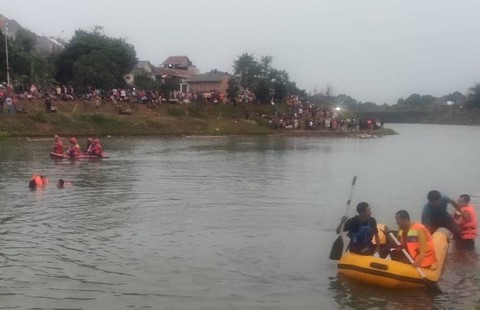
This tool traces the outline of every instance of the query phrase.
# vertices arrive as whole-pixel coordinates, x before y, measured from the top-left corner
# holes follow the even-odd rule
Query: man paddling
[[[95,139],[94,138],[92,148],[91,146],[89,154],[91,155],[98,156],[102,156],[102,147],[99,139]]]
[[[428,231],[425,226],[420,223],[411,223],[409,214],[406,210],[401,210],[396,213],[395,219],[398,226],[399,227],[398,236],[401,245],[401,249],[394,250],[390,253],[393,260],[402,261],[400,262],[410,263],[408,259],[401,251],[402,247],[406,249],[408,253],[414,261],[413,267],[431,268],[434,266],[437,260],[435,254],[432,236]]]
[[[373,255],[375,252],[380,250],[380,239],[378,233],[376,220],[371,215],[371,210],[369,204],[365,202],[360,202],[356,208],[358,215],[349,219],[345,216],[342,217],[341,221],[336,230],[337,234],[341,233],[341,228],[344,223],[343,231],[348,231],[347,236],[351,239],[348,248],[350,252],[362,255]],[[373,237],[375,237],[376,244],[375,246],[372,242]]]
[[[94,142],[93,138],[89,137],[87,140],[86,149],[85,148],[85,153],[90,154],[90,151],[93,145],[93,140]]]
[[[72,158],[78,157],[80,154],[80,147],[77,142],[77,140],[75,137],[71,137],[73,138],[70,138],[70,146],[66,154]]]
[[[59,154],[63,154],[64,150],[63,144],[59,136],[55,134],[54,137],[54,142],[53,153]]]

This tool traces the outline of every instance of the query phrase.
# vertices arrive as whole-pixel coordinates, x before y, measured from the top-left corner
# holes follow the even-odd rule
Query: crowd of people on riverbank
[[[32,84],[28,91],[15,94],[11,88],[5,87],[0,88],[0,112],[1,114],[5,103],[7,112],[11,115],[15,113],[27,113],[27,109],[20,104],[21,100],[34,101],[43,100],[45,105],[45,113],[57,112],[57,106],[55,102],[60,101],[83,100],[87,102],[93,102],[97,109],[104,104],[113,103],[118,113],[124,115],[130,115],[133,111],[129,108],[129,104],[152,104],[156,105],[167,104],[185,104],[189,103],[208,104],[231,104],[235,105],[246,104],[255,104],[255,95],[247,90],[242,92],[233,100],[228,100],[226,94],[214,91],[210,92],[195,92],[197,93],[174,91],[170,92],[168,96],[164,97],[157,91],[147,91],[135,88],[123,89],[114,89],[107,91],[92,88],[79,95],[71,86],[60,85],[47,89],[38,88]],[[287,112],[279,112],[275,108],[272,115],[256,115],[250,114],[245,118],[261,118],[266,119],[272,128],[284,130],[317,130],[340,131],[365,130],[377,130],[383,128],[384,123],[376,118],[359,118],[338,108],[316,105],[296,96],[291,96],[286,99]],[[273,96],[270,103],[275,107],[275,102]],[[238,120],[238,114],[233,117]]]
[[[269,123],[274,129],[291,129],[295,130],[299,129],[310,130],[348,131],[357,130],[377,130],[383,128],[384,123],[377,118],[357,118],[350,114],[343,113],[341,109],[324,106],[313,105],[307,100],[301,100],[295,96],[291,96],[287,102],[288,108],[287,113],[276,113],[272,116],[270,116]]]
[[[2,99],[10,98],[15,101],[22,100],[34,101],[37,100],[46,100],[50,98],[51,101],[67,101],[80,100],[104,103],[112,102],[113,103],[154,104],[158,105],[168,103],[176,104],[201,103],[227,103],[227,98],[226,93],[215,91],[182,92],[177,90],[170,91],[166,95],[158,91],[154,91],[139,89],[134,87],[106,90],[91,88],[83,92],[77,92],[71,85],[58,85],[44,89],[33,84],[28,89],[21,92],[15,92],[12,88],[2,84],[0,88],[0,104]],[[51,112],[48,108],[45,112]],[[254,102],[249,100],[249,103]]]

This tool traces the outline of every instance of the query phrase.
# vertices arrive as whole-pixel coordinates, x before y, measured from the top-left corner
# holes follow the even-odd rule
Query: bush
[[[173,107],[168,107],[167,112],[170,116],[176,117],[180,118],[185,116],[185,111],[182,107],[172,106]]]
[[[42,123],[48,123],[47,114],[39,111],[40,112],[35,113],[30,116],[30,118],[34,121]]]
[[[188,114],[191,117],[203,119],[206,119],[207,117],[205,110],[201,105],[196,104],[188,107]]]

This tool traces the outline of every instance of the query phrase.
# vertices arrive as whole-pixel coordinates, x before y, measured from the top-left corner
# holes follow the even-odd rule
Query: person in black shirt
[[[373,255],[376,251],[380,251],[379,247],[380,241],[378,233],[377,224],[376,220],[371,215],[371,210],[368,203],[364,202],[360,202],[356,208],[358,215],[349,219],[345,216],[343,216],[340,223],[337,228],[337,234],[340,232],[344,223],[343,231],[347,231],[347,236],[351,239],[347,249],[351,252],[362,255]],[[376,246],[372,242],[373,237],[375,236]]]

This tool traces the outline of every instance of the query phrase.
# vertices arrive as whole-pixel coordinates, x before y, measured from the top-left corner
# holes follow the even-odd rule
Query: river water
[[[361,285],[336,278],[336,263],[327,258],[335,236],[334,230],[345,209],[353,175],[358,176],[349,216],[355,215],[354,206],[361,201],[369,202],[378,221],[395,228],[394,213],[400,209],[407,209],[414,219],[418,219],[428,191],[434,188],[454,198],[463,193],[480,195],[479,143],[480,127],[390,124],[400,135],[369,139],[272,136],[266,137],[148,137],[144,138],[114,137],[102,139],[111,158],[94,161],[51,160],[47,155],[53,141],[17,139],[0,141],[0,309],[420,309],[473,309],[480,300],[480,272],[478,252],[469,253],[449,252],[445,270],[439,285],[445,293],[438,295],[421,292],[384,290]],[[50,179],[49,187],[36,191],[28,191],[27,182],[33,173],[44,174]],[[60,178],[70,181],[72,185],[63,190],[57,189],[54,183]]]

